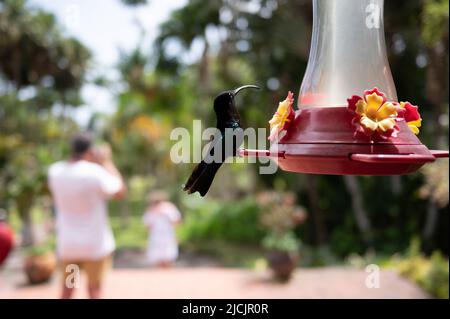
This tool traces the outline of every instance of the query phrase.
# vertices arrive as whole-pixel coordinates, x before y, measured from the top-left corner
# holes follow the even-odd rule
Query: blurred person
[[[181,214],[175,205],[169,201],[167,193],[161,191],[157,191],[150,194],[148,198],[148,206],[145,212],[143,219],[145,225],[149,230],[148,246],[147,251],[147,261],[152,265],[160,267],[168,267],[172,266],[178,256],[178,244],[175,231],[175,225],[181,221]]]
[[[56,215],[57,254],[62,266],[63,276],[62,298],[67,299],[72,297],[74,285],[67,282],[73,278],[73,271],[75,265],[86,272],[88,279],[88,293],[90,298],[95,299],[100,297],[102,280],[112,261],[112,255],[115,249],[115,243],[112,231],[108,221],[107,206],[107,201],[112,198],[121,199],[126,191],[122,176],[112,161],[112,155],[109,145],[94,147],[92,137],[88,134],[79,134],[71,141],[71,159],[55,163],[50,166],[48,174],[49,187],[54,200]]]

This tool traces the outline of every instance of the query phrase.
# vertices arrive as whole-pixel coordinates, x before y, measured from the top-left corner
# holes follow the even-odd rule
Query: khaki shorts
[[[65,260],[60,261],[62,273],[64,282],[66,282],[68,276],[73,275],[73,268],[67,266],[74,265],[79,266],[79,269],[85,272],[87,276],[89,285],[97,285],[101,284],[104,278],[106,272],[111,268],[112,264],[112,254],[101,259],[89,261]]]

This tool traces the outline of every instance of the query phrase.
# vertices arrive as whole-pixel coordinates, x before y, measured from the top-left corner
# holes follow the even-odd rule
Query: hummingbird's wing
[[[203,161],[197,165],[190,177],[183,190],[186,191],[190,194],[197,192],[199,192],[202,197],[206,195],[214,179],[216,174],[220,167],[221,167],[222,163],[217,163],[213,162],[208,164]]]
[[[194,169],[183,189],[183,190],[188,192],[189,194],[193,193],[198,190],[194,186],[201,177],[206,169],[207,169],[207,165],[215,163],[221,163],[221,158],[217,159],[215,158],[215,154],[219,156],[222,149],[222,137],[219,131],[214,137],[210,144],[208,151],[205,157]]]
[[[213,181],[218,170],[227,159],[236,155],[238,149],[244,140],[244,132],[240,127],[232,131],[228,134],[223,135],[213,141],[210,146],[208,153],[205,157],[195,168],[184,187],[184,191],[186,191],[190,194],[194,193],[198,191],[202,196],[206,195]]]

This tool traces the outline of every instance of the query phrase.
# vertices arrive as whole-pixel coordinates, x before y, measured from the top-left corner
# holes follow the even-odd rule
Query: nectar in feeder
[[[448,151],[430,151],[417,137],[422,121],[417,107],[408,102],[399,102],[395,86],[387,58],[383,22],[383,0],[313,0],[313,33],[309,60],[297,101],[298,110],[291,116],[291,109],[281,107],[293,99],[290,93],[286,101],[282,102],[270,123],[273,132],[281,133],[270,150],[241,150],[240,154],[244,156],[272,157],[282,169],[293,172],[318,174],[351,175],[396,175],[412,173],[425,164],[433,161],[438,157],[448,157]],[[289,120],[278,124],[280,118]],[[286,112],[280,115],[280,110]]]

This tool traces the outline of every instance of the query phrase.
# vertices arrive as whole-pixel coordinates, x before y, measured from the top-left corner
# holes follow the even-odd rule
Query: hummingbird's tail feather
[[[219,168],[221,167],[222,163],[217,163],[213,162],[208,164],[203,161],[198,164],[192,173],[183,189],[183,190],[188,192],[190,194],[194,193],[198,191],[203,198],[209,190],[209,189]]]
[[[195,167],[188,180],[184,186],[183,190],[186,191],[188,191],[193,185],[199,177],[200,176],[202,171],[205,169],[206,163],[205,163],[202,161]]]

